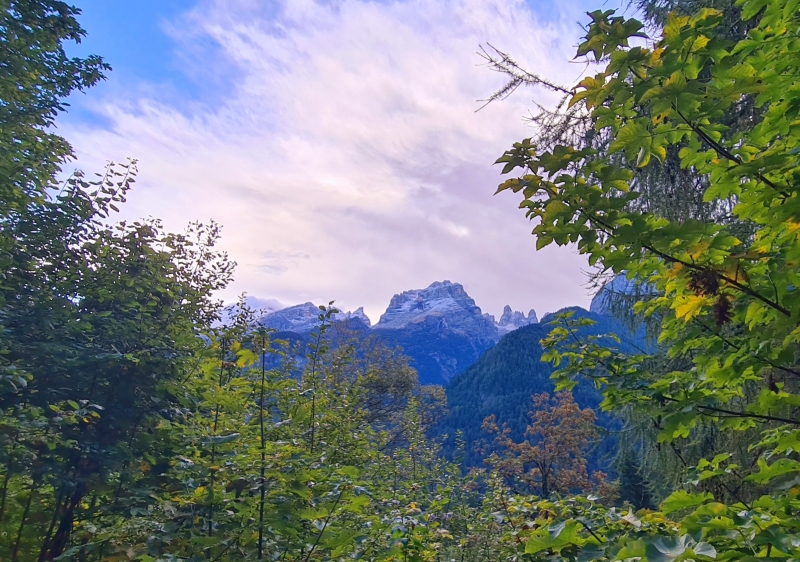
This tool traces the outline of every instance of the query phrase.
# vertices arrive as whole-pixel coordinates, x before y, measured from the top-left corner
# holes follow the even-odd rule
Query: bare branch
[[[479,55],[484,59],[491,70],[504,74],[509,77],[509,81],[485,100],[478,100],[485,103],[477,111],[484,108],[491,102],[505,99],[509,96],[521,85],[532,86],[540,86],[552,91],[559,92],[567,96],[572,95],[572,91],[562,86],[541,77],[524,69],[506,53],[487,43],[488,50],[481,45]]]

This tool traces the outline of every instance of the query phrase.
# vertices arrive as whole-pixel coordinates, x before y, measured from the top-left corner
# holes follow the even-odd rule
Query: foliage
[[[109,226],[103,221],[113,204],[123,198],[135,169],[110,167],[98,182],[86,182],[79,176],[72,177],[57,198],[29,205],[25,212],[11,214],[3,226],[16,243],[7,254],[9,267],[5,270],[2,343],[0,431],[2,435],[3,493],[0,523],[7,516],[15,526],[0,526],[3,559],[25,559],[35,553],[44,560],[58,557],[71,539],[75,518],[94,514],[117,501],[123,483],[135,469],[132,444],[152,429],[151,415],[165,408],[158,395],[160,386],[179,377],[195,363],[195,354],[203,348],[195,330],[214,316],[216,307],[210,292],[226,284],[232,265],[211,249],[218,234],[216,227],[192,226],[186,236],[163,233],[157,221]],[[21,514],[10,511],[20,500],[25,506]]]
[[[158,386],[182,374],[203,344],[195,334],[217,314],[212,293],[229,282],[233,264],[213,249],[219,227],[192,225],[184,236],[165,233],[157,221],[109,224],[135,178],[136,165],[110,166],[93,181],[76,172],[58,186],[56,175],[72,151],[66,141],[52,133],[53,120],[65,107],[64,97],[94,85],[108,68],[99,57],[68,59],[62,42],[79,41],[83,33],[75,18],[79,11],[59,1],[12,2],[2,8],[3,75],[0,81],[2,155],[0,231],[0,328],[0,462],[3,466],[0,499],[0,558],[54,560],[75,540],[76,519],[99,517],[98,513],[116,504],[134,467],[132,443],[150,432],[151,415],[163,408],[158,396]]]
[[[68,143],[50,130],[56,116],[66,105],[64,101],[72,91],[82,91],[96,84],[110,68],[100,57],[70,58],[65,53],[63,41],[79,42],[85,34],[76,18],[80,11],[64,2],[56,0],[6,0],[0,9],[0,59],[3,63],[0,75],[0,141],[4,149],[0,155],[0,218],[5,218],[10,212],[25,209],[31,200],[40,200],[53,184],[53,179],[72,152]]]
[[[106,68],[100,59],[67,60],[61,42],[82,37],[74,9],[58,2],[7,2],[3,12],[4,74],[0,80],[3,147],[0,315],[0,557],[5,560],[296,560],[630,560],[794,559],[800,557],[798,375],[800,227],[798,61],[792,54],[800,47],[798,0],[739,0],[745,37],[717,30],[729,15],[710,9],[668,17],[659,42],[631,48],[630,39],[641,35],[642,23],[595,11],[579,56],[591,57],[604,68],[569,91],[569,114],[584,124],[565,136],[576,143],[522,141],[501,157],[505,173],[522,168],[522,175],[499,186],[524,196],[522,206],[536,223],[537,245],[573,244],[604,272],[626,276],[646,289],[635,310],[654,319],[665,354],[652,354],[607,336],[585,316],[563,313],[548,334],[534,325],[505,340],[513,360],[494,350],[460,384],[480,397],[491,375],[510,368],[522,375],[549,373],[549,368],[533,369],[540,347],[518,351],[542,338],[560,391],[603,392],[602,408],[648,422],[660,446],[681,458],[682,487],[662,483],[660,510],[607,507],[595,495],[572,497],[569,493],[596,487],[588,475],[586,450],[593,435],[594,413],[578,406],[568,393],[537,396],[528,423],[522,411],[500,412],[486,424],[500,439],[492,468],[463,474],[468,438],[453,430],[450,463],[427,434],[442,416],[442,389],[421,386],[402,352],[334,325],[332,304],[319,310],[319,324],[302,356],[259,324],[242,299],[223,325],[213,294],[231,279],[233,264],[214,248],[219,228],[194,224],[182,235],[165,233],[158,222],[111,223],[135,176],[135,162],[109,168],[93,182],[76,173],[56,190],[55,178],[70,149],[48,129],[70,91],[93,85]],[[634,172],[673,158],[687,172],[710,214],[668,213],[642,201],[655,182]],[[642,505],[653,502],[637,438],[625,440],[620,471],[631,500]],[[504,415],[528,426],[528,441],[498,426]],[[750,122],[730,125],[730,114],[751,115]],[[730,449],[701,458],[707,444]],[[589,130],[603,143],[586,142]]]
[[[554,368],[542,360],[543,351],[540,341],[546,337],[550,329],[548,316],[539,323],[523,327],[507,334],[475,363],[449,383],[445,389],[447,396],[447,411],[432,429],[431,437],[442,440],[443,451],[446,457],[452,459],[456,450],[456,434],[461,431],[465,442],[463,464],[465,469],[483,466],[483,459],[497,449],[482,428],[483,419],[494,414],[499,425],[507,425],[511,431],[509,437],[517,441],[522,441],[529,421],[530,396],[544,392],[553,394],[556,386],[550,378]],[[615,415],[599,411],[597,424],[601,429],[599,438],[588,451],[587,460],[589,470],[613,470],[610,464],[613,460],[620,422]],[[577,335],[581,338],[613,332],[621,335],[621,343],[607,342],[629,352],[645,346],[640,334],[628,334],[624,327],[609,317],[576,310],[575,315],[585,315],[594,320],[596,324],[578,329]],[[603,397],[590,381],[581,381],[571,392],[579,407],[598,410]]]
[[[690,16],[705,8],[711,8],[717,10],[723,14],[723,19],[715,30],[716,35],[724,34],[725,39],[738,41],[744,39],[755,23],[751,20],[742,20],[741,11],[735,0],[636,0],[630,3],[641,11],[645,22],[660,32],[666,24],[670,14],[682,16]]]
[[[292,366],[284,362],[280,369],[267,369],[267,354],[287,355],[264,329],[232,329],[217,331],[210,343],[206,360],[196,374],[167,389],[177,403],[176,413],[159,423],[163,450],[150,444],[146,454],[155,455],[136,487],[145,491],[130,510],[136,517],[119,518],[119,529],[98,538],[118,553],[131,552],[145,560],[168,557],[189,558],[201,552],[213,559],[246,559],[325,560],[352,556],[389,559],[413,546],[401,540],[409,531],[405,520],[428,501],[431,488],[449,474],[433,468],[442,465],[424,439],[424,414],[410,386],[404,404],[390,424],[375,425],[376,369],[402,361],[402,357],[368,356],[357,364],[363,371],[351,379],[355,346],[342,338],[332,347],[327,335],[335,308],[321,309],[320,324],[301,379],[292,377]],[[97,544],[83,544],[83,551],[97,550]],[[148,474],[160,466],[156,481]]]
[[[552,492],[564,494],[602,489],[601,495],[608,499],[614,493],[605,483],[605,475],[601,472],[588,473],[586,457],[590,445],[597,436],[597,430],[595,426],[596,415],[590,408],[580,409],[569,392],[561,392],[552,397],[547,393],[536,394],[532,398],[533,410],[528,413],[531,422],[527,427],[524,442],[515,442],[509,435],[511,431],[506,424],[500,429],[493,414],[483,421],[484,429],[495,436],[495,440],[502,449],[502,455],[493,454],[486,462],[507,479],[525,485],[542,497],[548,498]]]
[[[641,24],[601,11],[591,13],[593,21],[578,54],[601,62],[606,68],[581,82],[569,102],[592,114],[595,128],[614,137],[606,158],[589,148],[561,145],[540,152],[530,139],[516,144],[500,160],[506,172],[523,167],[523,175],[499,186],[523,194],[522,208],[536,221],[537,246],[574,243],[592,264],[652,286],[659,296],[639,303],[636,311],[663,319],[660,341],[684,365],[665,375],[647,370],[647,356],[628,356],[590,342],[573,345],[570,320],[550,335],[548,358],[560,366],[559,388],[570,388],[578,372],[604,386],[604,409],[641,408],[651,413],[663,444],[690,437],[702,420],[714,420],[721,431],[745,434],[756,427],[761,437],[750,445],[754,466],[737,466],[726,453],[698,463],[694,483],[714,480],[739,499],[727,504],[680,504],[690,512],[681,522],[685,529],[701,533],[720,559],[741,556],[797,556],[795,481],[800,466],[794,444],[798,437],[797,400],[798,303],[796,269],[799,245],[795,224],[800,208],[797,190],[798,147],[797,59],[790,54],[800,46],[797,1],[739,1],[743,20],[759,17],[746,39],[734,43],[714,34],[724,14],[708,8],[689,16],[671,16],[654,48],[629,45],[629,39],[640,32]],[[724,225],[691,219],[669,220],[629,205],[639,196],[633,172],[615,162],[618,153],[628,165],[642,167],[677,148],[681,165],[707,178],[704,201],[729,205],[738,221],[750,225],[752,236],[740,237]],[[750,127],[729,135],[722,119],[752,96],[760,112]],[[729,533],[736,528],[749,527],[749,533]],[[652,548],[646,559],[658,559]],[[704,522],[693,530],[692,521]]]
[[[630,504],[636,508],[653,508],[655,504],[651,490],[653,483],[649,481],[648,475],[636,452],[630,448],[622,448],[626,445],[622,444],[617,458],[619,499],[624,503]]]

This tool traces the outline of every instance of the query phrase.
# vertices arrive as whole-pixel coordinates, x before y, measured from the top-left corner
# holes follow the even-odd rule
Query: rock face
[[[319,307],[310,302],[285,308],[281,310],[268,313],[259,320],[260,324],[268,328],[272,328],[280,332],[286,331],[298,333],[306,333],[311,331],[319,325],[318,317],[320,313]]]
[[[337,314],[334,321],[348,321],[357,331],[365,330],[392,346],[400,345],[410,358],[423,384],[444,384],[457,374],[467,369],[488,349],[494,346],[502,336],[523,326],[537,323],[536,313],[532,310],[526,315],[507,306],[498,323],[492,315],[484,314],[460,284],[446,281],[433,283],[424,289],[406,291],[393,297],[387,309],[376,324],[372,325],[362,308]],[[259,320],[262,325],[284,333],[289,332],[297,335],[301,340],[318,327],[320,309],[311,302],[267,313]]]
[[[483,352],[492,347],[499,338],[498,328],[491,316],[483,314],[475,302],[464,290],[462,285],[448,281],[433,283],[425,289],[406,291],[393,297],[387,309],[373,329],[374,333],[389,343],[401,346],[412,360],[423,384],[443,384],[477,360]]]
[[[509,305],[506,305],[502,315],[497,325],[498,332],[501,336],[507,333],[527,325],[538,323],[538,321],[535,310],[531,309],[526,317],[524,313],[517,311],[513,311]]]
[[[381,330],[448,330],[476,337],[497,340],[497,329],[493,322],[484,315],[474,301],[464,290],[462,285],[448,281],[432,283],[427,289],[406,291],[393,297],[387,309],[374,328]]]
[[[259,319],[259,323],[265,327],[272,328],[280,332],[292,332],[300,334],[306,334],[317,328],[320,323],[319,319],[320,309],[310,301],[303,304],[289,307],[279,310],[269,312]],[[341,312],[334,315],[335,321],[357,320],[366,326],[370,328],[371,322],[364,312],[363,306],[352,312]]]
[[[363,307],[359,307],[359,308],[352,312],[342,312],[335,315],[335,321],[352,320],[357,320],[364,324],[364,326],[369,327],[371,326],[371,321],[368,316],[364,313]]]

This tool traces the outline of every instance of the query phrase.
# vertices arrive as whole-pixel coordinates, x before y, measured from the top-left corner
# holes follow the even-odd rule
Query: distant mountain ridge
[[[393,296],[386,310],[374,326],[361,307],[355,311],[337,313],[334,321],[348,321],[351,327],[367,331],[393,345],[400,345],[411,358],[423,384],[443,384],[475,362],[483,352],[495,345],[502,336],[523,326],[538,323],[534,309],[526,315],[506,306],[499,322],[490,314],[484,314],[460,284],[447,280],[434,282],[425,289],[408,290]],[[259,324],[280,331],[305,336],[318,327],[320,309],[311,302],[265,313],[259,320]]]
[[[388,344],[401,346],[418,372],[421,384],[444,384],[448,399],[448,412],[431,432],[441,438],[446,456],[454,453],[456,432],[460,430],[467,445],[464,458],[465,466],[480,466],[484,453],[476,451],[476,446],[491,449],[491,441],[481,427],[485,416],[495,414],[500,423],[507,423],[515,439],[523,439],[533,393],[553,392],[552,364],[540,361],[543,351],[540,342],[553,327],[549,324],[560,312],[573,311],[576,317],[593,319],[595,325],[578,329],[579,337],[613,332],[622,337],[619,347],[626,351],[648,347],[643,329],[632,333],[609,313],[614,293],[632,293],[634,284],[620,275],[597,292],[588,311],[577,306],[545,314],[539,322],[535,310],[525,314],[506,306],[499,320],[481,310],[460,284],[447,281],[435,282],[424,289],[410,290],[394,295],[377,323],[373,325],[362,309],[337,314],[334,321],[345,322],[349,328],[377,337]],[[319,326],[320,309],[311,302],[265,313],[259,321],[295,342],[309,341],[309,334]],[[613,430],[618,429],[618,420],[607,414],[599,414],[599,424],[612,432],[598,443],[588,460],[593,469],[606,469],[610,455],[616,446]],[[600,391],[585,380],[572,391],[579,406],[597,410],[602,397]]]
[[[282,332],[286,331],[301,334],[306,334],[319,327],[319,315],[321,311],[317,305],[307,301],[307,303],[267,312],[260,317],[259,323],[264,326]],[[366,327],[370,327],[371,323],[362,307],[352,312],[340,312],[334,315],[335,321],[341,321],[355,319],[363,323]]]

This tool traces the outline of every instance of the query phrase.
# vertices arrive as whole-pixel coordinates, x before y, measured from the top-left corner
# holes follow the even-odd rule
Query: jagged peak
[[[371,327],[371,321],[364,311],[364,307],[359,307],[354,311],[342,312],[335,314],[335,320],[340,321],[352,319],[358,319],[362,321],[366,326]]]
[[[311,302],[307,302],[278,310],[267,312],[258,320],[261,325],[281,331],[292,331],[300,333],[310,332],[318,327],[320,323],[319,318],[321,311],[319,307]],[[364,311],[362,306],[351,312],[342,311],[333,315],[333,321],[343,321],[353,319],[357,319],[364,323],[367,327],[371,327],[371,321]]]
[[[443,320],[450,329],[470,331],[493,331],[493,323],[485,317],[475,302],[466,292],[461,284],[446,280],[432,282],[427,288],[410,290],[394,295],[384,313],[374,327],[381,329],[400,329],[410,325],[420,325],[427,321]]]
[[[425,325],[434,330],[448,329],[454,331],[474,334],[483,339],[496,340],[501,336],[518,328],[538,322],[536,312],[532,308],[527,314],[514,310],[507,304],[498,322],[493,315],[483,313],[461,284],[446,279],[433,282],[424,289],[407,290],[393,296],[385,312],[374,326],[362,306],[351,312],[339,312],[333,318],[337,321],[357,319],[367,327],[385,329],[421,328]],[[270,311],[260,319],[260,324],[283,331],[310,332],[319,325],[319,309],[312,301],[274,311]]]
[[[504,307],[503,313],[500,319],[497,323],[498,332],[502,335],[521,327],[538,322],[535,310],[531,309],[526,317],[524,312],[517,311],[513,311],[509,304]]]

